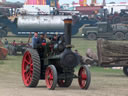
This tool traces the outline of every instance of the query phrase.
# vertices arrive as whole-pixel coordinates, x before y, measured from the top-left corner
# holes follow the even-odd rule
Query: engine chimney
[[[64,30],[65,28],[65,40],[66,46],[71,46],[71,41],[72,29],[72,19],[66,19],[64,20],[65,26]]]

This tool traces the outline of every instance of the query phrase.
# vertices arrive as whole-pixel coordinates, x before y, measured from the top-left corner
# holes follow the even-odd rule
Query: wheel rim
[[[78,76],[79,74],[79,79],[78,80],[79,84],[82,89],[86,86],[86,83],[87,77],[85,68],[82,67],[80,70]]]
[[[51,88],[53,84],[53,71],[49,66],[46,70],[45,76],[45,80],[46,82],[47,88]]]
[[[95,40],[96,39],[96,35],[94,34],[89,34],[88,39],[91,40]]]
[[[22,78],[25,85],[25,86],[29,86],[31,84],[33,73],[33,64],[31,54],[27,51],[24,55],[22,63]]]
[[[117,33],[116,34],[116,39],[119,40],[123,40],[124,36],[123,33],[119,33],[121,32]]]

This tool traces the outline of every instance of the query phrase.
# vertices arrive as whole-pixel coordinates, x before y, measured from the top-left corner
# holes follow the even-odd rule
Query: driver
[[[39,44],[40,44],[44,46],[46,45],[46,40],[44,34],[42,34],[40,35]]]

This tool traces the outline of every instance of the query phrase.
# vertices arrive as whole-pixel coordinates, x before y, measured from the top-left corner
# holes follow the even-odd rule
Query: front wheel
[[[46,70],[45,75],[45,79],[47,88],[50,90],[54,90],[56,86],[57,82],[57,71],[54,65],[49,65]]]
[[[124,66],[126,67],[123,67],[123,71],[126,76],[128,76],[128,66]]]
[[[81,89],[83,89],[87,90],[89,88],[91,80],[91,74],[89,68],[85,65],[84,65],[80,67],[78,74],[78,82]]]
[[[97,37],[95,33],[89,33],[87,37],[88,40],[96,40],[97,38]]]

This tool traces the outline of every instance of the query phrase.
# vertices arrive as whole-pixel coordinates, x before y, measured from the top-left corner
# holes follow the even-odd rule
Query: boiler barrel
[[[37,15],[29,15],[23,16],[24,15],[18,17],[17,25],[19,30],[19,31],[30,32],[35,32],[33,31],[42,32],[53,32],[57,31],[55,32],[63,31],[64,29],[64,22],[63,20],[68,18],[71,19],[72,19],[72,16],[62,16],[64,15],[60,16],[61,15],[56,16],[52,15],[54,16],[49,15],[51,16],[47,15],[46,16],[42,15],[38,16],[39,15],[35,16]]]

